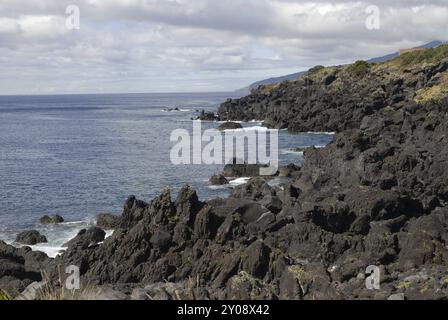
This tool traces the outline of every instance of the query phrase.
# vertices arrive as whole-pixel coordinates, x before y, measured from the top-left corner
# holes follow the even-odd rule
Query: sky
[[[448,0],[296,1],[288,0],[53,0],[0,0],[0,94],[132,93],[149,92],[189,92],[230,91],[244,87],[257,80],[306,70],[315,65],[330,65],[350,63],[356,60],[379,56],[436,40],[447,40],[448,28]]]

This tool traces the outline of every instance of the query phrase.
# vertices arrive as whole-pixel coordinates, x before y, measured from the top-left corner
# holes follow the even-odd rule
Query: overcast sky
[[[437,39],[446,40],[448,28],[448,0],[296,1],[288,0],[48,0],[0,0],[0,94],[106,93],[137,92],[228,91],[243,87],[257,80],[305,70],[317,64],[329,65],[345,63],[395,52],[399,48],[411,47]],[[77,5],[80,10],[80,30],[66,28],[67,5]],[[380,10],[380,29],[366,28],[366,20],[373,15],[366,9],[375,4]]]

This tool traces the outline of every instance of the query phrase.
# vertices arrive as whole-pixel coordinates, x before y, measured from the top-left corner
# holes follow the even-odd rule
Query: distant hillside
[[[295,80],[303,75],[304,75],[308,72],[306,71],[301,71],[303,72],[299,72],[283,76],[278,77],[274,77],[267,79],[258,81],[254,83],[253,83],[247,87],[237,90],[236,91],[236,92],[244,94],[250,93],[251,90],[256,89],[261,85],[267,85],[275,83],[277,83],[288,80]]]
[[[302,76],[307,74],[307,70],[279,77],[274,77],[263,80],[257,81],[246,87],[234,91],[238,94],[244,95],[249,94],[251,90],[256,89],[261,85],[267,85],[277,83],[288,80],[295,80]],[[366,61],[372,63],[376,63],[385,62],[393,59],[400,55],[398,51],[384,56],[373,58]],[[437,40],[436,40],[415,48],[434,48],[447,43],[445,40],[445,42]]]
[[[397,52],[380,57],[374,58],[367,60],[370,63],[376,63],[385,62],[393,59],[399,56],[399,52],[397,50]],[[430,42],[421,46],[415,47],[418,48],[434,48],[446,43],[448,42],[444,42],[437,40]]]

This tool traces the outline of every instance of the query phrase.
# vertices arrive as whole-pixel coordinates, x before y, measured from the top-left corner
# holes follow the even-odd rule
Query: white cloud
[[[327,65],[350,62],[359,58],[366,58],[393,52],[399,48],[417,45],[436,39],[444,40],[447,33],[448,9],[445,0],[351,1],[345,0],[323,1],[263,0],[80,0],[0,0],[0,69],[0,93],[93,92],[200,90],[232,90],[259,79],[305,69],[317,64]],[[67,30],[65,26],[65,7],[70,4],[78,5],[81,11],[81,30]],[[369,30],[365,28],[366,6],[379,5],[381,16],[381,30]]]

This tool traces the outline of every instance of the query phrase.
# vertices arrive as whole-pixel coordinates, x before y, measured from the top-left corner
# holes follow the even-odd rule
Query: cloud
[[[393,52],[402,47],[410,47],[437,39],[444,40],[447,30],[448,9],[445,0],[348,1],[236,0],[66,0],[0,0],[0,66],[3,71],[0,75],[0,94],[59,93],[189,91],[230,90],[245,86],[255,80],[304,70],[316,64],[326,65],[347,63],[360,58],[366,58]],[[78,5],[81,15],[81,30],[68,30],[65,25],[67,5]],[[366,7],[376,4],[380,11],[380,30],[369,30],[365,25],[367,16]]]

